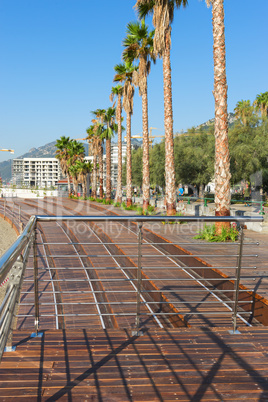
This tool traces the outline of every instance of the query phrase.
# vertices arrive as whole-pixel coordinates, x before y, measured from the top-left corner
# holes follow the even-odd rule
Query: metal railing
[[[242,257],[256,257],[256,254],[243,254],[243,247],[250,243],[244,243],[243,227],[246,222],[262,222],[264,217],[219,217],[177,216],[173,217],[153,216],[38,216],[32,216],[20,237],[0,259],[0,284],[7,283],[0,310],[0,359],[6,344],[11,347],[14,320],[34,320],[33,325],[37,334],[40,328],[40,318],[55,319],[55,327],[59,328],[64,320],[79,320],[83,317],[87,320],[98,318],[103,328],[109,325],[117,325],[121,319],[124,325],[131,323],[135,332],[139,334],[143,325],[151,319],[158,327],[187,325],[189,317],[200,317],[206,321],[208,316],[229,316],[232,321],[233,332],[237,327],[237,321],[247,323],[253,301],[249,299],[246,289],[240,287]],[[237,262],[227,267],[233,274],[228,276],[220,274],[218,270],[225,267],[208,265],[204,262],[206,258],[215,257],[213,248],[227,245],[220,243],[208,243],[213,251],[203,253],[186,251],[197,242],[169,241],[150,230],[150,225],[163,223],[214,222],[235,222],[241,226],[238,243],[231,243],[227,248],[235,251],[229,255]],[[38,223],[55,222],[57,229],[63,236],[64,241],[57,235],[57,241],[47,240],[45,235],[36,228]],[[23,302],[19,305],[27,309],[27,314],[17,314],[16,309],[19,302],[20,295],[33,297],[33,302]],[[23,280],[30,251],[33,244],[33,265],[26,268],[33,271],[33,275]],[[87,231],[82,241],[70,225],[74,223],[83,225],[83,235]],[[114,225],[122,230],[120,235],[116,230],[116,236],[111,233]],[[224,251],[216,257],[222,257],[226,260],[229,256]],[[26,290],[22,288],[22,283],[34,285]],[[218,311],[217,302],[224,306],[223,311]],[[204,250],[208,247],[207,243],[201,243]],[[196,299],[196,294],[202,294],[201,300]],[[207,312],[203,306],[211,306]],[[41,284],[46,284],[46,288],[40,288]],[[38,266],[38,261],[42,261],[42,266]],[[245,270],[253,267],[243,266]],[[49,271],[49,277],[44,276]],[[51,306],[54,311],[48,311]]]
[[[2,302],[0,308],[0,359],[2,354],[7,343],[8,343],[8,348],[11,348],[13,323],[14,322],[16,306],[17,306],[19,302],[20,290],[29,255],[30,250],[33,239],[33,235],[36,223],[36,217],[31,217],[21,236],[17,239],[5,254],[0,258],[0,277],[1,291],[0,296]]]

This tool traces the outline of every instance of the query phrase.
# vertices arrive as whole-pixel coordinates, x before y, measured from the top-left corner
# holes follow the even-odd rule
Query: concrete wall
[[[46,190],[48,191],[42,190],[21,189],[2,188],[0,191],[1,195],[1,197],[30,198],[44,198],[45,196],[50,197],[57,197],[58,195],[58,191],[56,190]]]

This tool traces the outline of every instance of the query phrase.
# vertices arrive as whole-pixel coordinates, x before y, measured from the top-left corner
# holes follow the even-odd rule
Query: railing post
[[[16,317],[18,309],[20,292],[24,262],[22,256],[21,254],[12,268],[9,275],[9,286],[13,286],[17,288],[17,293],[15,297],[13,297],[13,302],[9,305],[11,306],[9,311],[11,315],[10,321],[11,321],[10,329],[8,335],[6,343],[5,351],[10,352],[14,351],[17,347],[12,347],[13,335],[13,331],[16,327],[17,319]]]
[[[35,329],[36,335],[38,335],[39,323],[39,308],[38,289],[38,271],[37,252],[37,226],[35,226],[34,231],[33,247],[34,261],[34,285],[35,305]]]
[[[5,197],[4,204],[4,220],[6,217],[6,199]]]
[[[238,307],[239,289],[241,273],[242,255],[243,250],[244,230],[243,232],[244,227],[244,223],[241,223],[240,227],[239,242],[239,248],[237,266],[236,272],[235,289],[234,299],[233,316],[233,333],[235,333],[237,329],[237,315]]]
[[[141,298],[141,290],[142,280],[141,271],[141,267],[142,249],[141,251],[142,245],[142,223],[138,223],[138,259],[137,278],[137,299],[136,318],[136,335],[139,335],[140,321],[140,316]]]

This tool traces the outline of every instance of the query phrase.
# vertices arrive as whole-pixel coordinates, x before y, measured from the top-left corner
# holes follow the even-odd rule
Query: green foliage
[[[214,173],[214,137],[206,132],[191,133],[189,129],[189,133],[175,138],[174,146],[175,156],[175,162],[176,184],[182,183],[194,185],[198,187],[206,185],[212,178]]]
[[[220,235],[216,234],[216,231],[215,224],[211,225],[206,225],[206,223],[203,229],[203,230],[199,232],[200,233],[193,238],[196,239],[200,239],[205,240],[209,242],[221,242],[230,241],[235,242],[238,238],[239,233],[237,229],[236,228],[231,226],[229,230],[223,227]]]
[[[150,149],[150,182],[151,186],[156,186],[165,187],[165,143],[164,141],[160,142],[162,143],[156,144]]]
[[[265,120],[259,125],[254,127],[250,126],[241,126],[239,123],[234,125],[233,129],[229,133],[230,163],[232,177],[231,181],[233,185],[243,180],[250,182],[250,176],[255,173],[262,170],[268,169],[267,157],[268,153],[268,131],[265,125]]]

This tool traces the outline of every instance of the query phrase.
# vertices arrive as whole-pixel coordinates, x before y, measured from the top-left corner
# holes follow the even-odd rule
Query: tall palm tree
[[[98,138],[99,139],[98,144],[98,154],[99,174],[99,196],[102,200],[103,196],[103,143],[102,134],[104,130],[104,118],[106,111],[105,109],[97,109],[91,112],[97,118],[92,120],[92,121],[94,125],[95,134]]]
[[[228,124],[227,101],[226,59],[225,42],[224,7],[224,0],[206,0],[207,5],[212,5],[213,42],[214,74],[214,91],[213,91],[215,102],[215,216],[230,216],[230,203],[231,199],[230,184],[231,175],[230,172],[230,160],[228,138]],[[221,234],[222,227],[230,225],[221,223],[216,226],[216,231]]]
[[[92,187],[92,197],[96,199],[97,193],[97,160],[99,144],[99,138],[96,134],[94,125],[91,125],[86,131],[88,135],[87,139],[91,145],[91,147],[93,155],[93,168]]]
[[[142,115],[143,137],[143,211],[147,210],[149,205],[150,195],[149,159],[149,143],[148,120],[148,107],[147,84],[147,77],[150,71],[151,60],[155,63],[155,56],[153,52],[153,41],[154,31],[149,31],[147,24],[146,26],[144,19],[140,22],[132,22],[127,25],[127,36],[123,41],[123,45],[125,48],[123,52],[123,59],[129,61],[139,60],[139,69],[133,73],[134,84],[139,87],[139,93],[142,98]]]
[[[115,201],[121,203],[122,201],[122,123],[121,125],[122,119],[122,102],[121,100],[123,92],[123,88],[120,84],[115,87],[112,87],[111,92],[111,101],[113,101],[113,97],[117,96],[116,118],[116,119],[118,127],[118,166],[117,183],[117,187]]]
[[[255,107],[251,106],[250,100],[242,100],[237,102],[235,109],[234,108],[236,118],[241,120],[242,124],[245,126],[249,125],[250,119],[251,118],[253,114],[254,108]]]
[[[181,5],[185,7],[189,1],[186,0],[137,0],[136,7],[138,10],[139,17],[142,19],[149,14],[153,14],[153,23],[155,28],[154,41],[154,53],[163,58],[163,71],[164,93],[164,116],[165,138],[165,176],[166,198],[166,205],[167,215],[174,215],[176,211],[175,172],[174,151],[173,126],[172,88],[171,75],[170,49],[171,47],[171,24],[173,21],[175,7],[179,8]]]
[[[115,110],[113,107],[109,107],[106,111],[104,118],[104,123],[106,127],[102,134],[102,139],[106,139],[106,201],[109,202],[111,201],[111,140],[114,135],[114,132],[117,131],[115,121]]]
[[[131,117],[133,113],[133,104],[134,90],[134,86],[132,82],[133,76],[134,71],[137,71],[138,67],[133,65],[131,61],[125,61],[125,63],[119,64],[114,67],[116,74],[114,78],[114,82],[121,82],[123,85],[123,107],[126,113],[126,140],[127,144],[126,157],[127,161],[126,184],[126,195],[127,207],[130,207],[132,204],[132,167],[131,144]]]
[[[69,150],[70,142],[71,142],[70,137],[68,137],[62,136],[56,143],[57,150],[56,153],[56,157],[59,161],[63,176],[67,176],[68,188],[68,192],[69,196],[71,194],[71,190],[70,175],[68,169]]]
[[[264,92],[266,93],[261,93],[257,95],[256,99],[254,102],[254,104],[256,105],[257,111],[258,109],[261,113],[262,118],[264,118],[268,116],[268,92]]]

